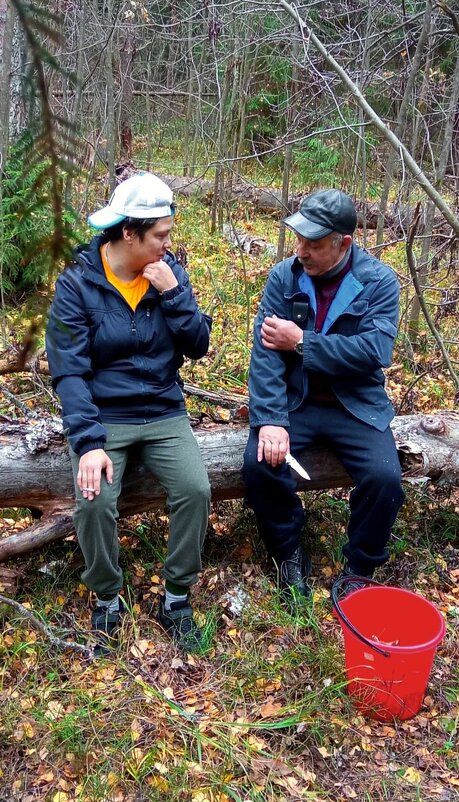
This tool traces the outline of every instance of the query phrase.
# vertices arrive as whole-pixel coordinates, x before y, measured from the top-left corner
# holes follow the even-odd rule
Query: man
[[[62,402],[64,426],[68,437],[75,481],[76,505],[74,521],[86,564],[82,579],[96,595],[96,606],[92,615],[92,628],[96,635],[96,654],[105,654],[112,646],[124,607],[119,596],[124,578],[118,563],[117,502],[129,453],[142,460],[166,489],[170,515],[167,555],[165,564],[166,592],[159,605],[158,620],[179,646],[188,651],[199,650],[202,638],[187,595],[201,567],[201,551],[208,521],[211,487],[187,416],[178,372],[185,358],[198,359],[208,351],[211,319],[199,311],[187,274],[169,250],[175,209],[169,187],[151,173],[142,173],[119,184],[107,205],[88,218],[91,225],[102,232],[76,251],[74,262],[59,276],[47,328],[47,351],[54,387]]]
[[[296,492],[296,482],[285,460],[288,453],[298,457],[303,448],[318,440],[335,451],[356,485],[351,494],[347,545],[343,549],[346,573],[368,577],[389,558],[386,545],[403,498],[399,461],[389,424],[394,414],[384,388],[383,368],[390,364],[398,317],[399,285],[393,271],[352,242],[357,219],[353,200],[338,189],[318,190],[304,199],[298,212],[286,218],[285,223],[297,236],[297,255],[277,264],[269,276],[255,323],[249,378],[251,431],[243,460],[248,502],[255,512],[260,535],[277,566],[281,590],[290,601],[310,595],[307,579],[312,564],[299,543],[304,524],[304,510]]]

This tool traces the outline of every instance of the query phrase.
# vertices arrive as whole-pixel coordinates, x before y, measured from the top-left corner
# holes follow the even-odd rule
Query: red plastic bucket
[[[343,576],[334,583],[331,596],[335,614],[341,625],[344,637],[346,674],[349,681],[348,692],[356,708],[366,716],[379,720],[406,719],[415,715],[422,705],[436,649],[445,635],[445,621],[433,604],[415,593],[395,587],[380,585],[370,580],[358,577],[366,586],[350,593],[340,600],[339,591],[349,582],[355,581],[357,577]]]

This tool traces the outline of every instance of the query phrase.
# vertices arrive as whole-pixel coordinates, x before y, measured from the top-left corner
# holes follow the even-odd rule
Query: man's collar
[[[343,269],[348,263],[350,258],[352,245],[346,251],[341,260],[335,266],[325,273],[319,276],[314,277],[314,280],[325,281],[331,280],[335,278]]]

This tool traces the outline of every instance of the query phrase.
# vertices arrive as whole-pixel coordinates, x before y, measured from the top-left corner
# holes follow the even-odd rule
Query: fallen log
[[[24,423],[9,421],[0,422],[0,508],[22,507],[31,509],[38,519],[29,528],[0,540],[0,561],[32,550],[54,540],[65,537],[72,532],[73,484],[70,461],[58,418],[42,418]],[[458,484],[459,474],[459,412],[447,410],[431,415],[410,415],[394,419],[392,426],[405,479],[422,478]],[[244,484],[241,472],[243,454],[248,432],[246,424],[211,424],[196,427],[195,432],[210,478],[213,500],[240,498],[244,496]],[[166,501],[163,489],[141,465],[131,462],[126,472],[119,510],[123,516],[164,507]],[[350,478],[337,458],[323,447],[317,446],[303,451],[301,460],[312,478],[310,482],[299,480],[298,488],[305,491],[351,486]]]
[[[17,372],[26,372],[37,373],[45,375],[49,375],[49,368],[47,360],[44,358],[33,358],[29,361],[25,365],[21,364],[21,354],[16,348],[10,352],[6,351],[0,353],[0,375],[6,375]]]
[[[260,212],[271,213],[276,212],[281,216],[297,211],[302,199],[307,193],[307,189],[291,194],[287,200],[287,205],[283,202],[281,189],[273,187],[257,187],[238,176],[238,180],[224,188],[226,200],[231,203],[249,203],[256,207]],[[188,198],[195,197],[208,204],[212,203],[215,181],[201,178],[177,176],[166,174],[157,174],[172,189],[174,193]],[[394,235],[403,237],[407,234],[413,219],[415,208],[396,203],[388,206],[385,213],[384,228],[392,231]],[[376,229],[379,212],[378,204],[365,201],[356,200],[357,218],[357,224],[358,228]],[[435,233],[448,236],[452,229],[446,224],[441,215],[435,215]],[[421,219],[417,233],[422,235],[426,223]]]

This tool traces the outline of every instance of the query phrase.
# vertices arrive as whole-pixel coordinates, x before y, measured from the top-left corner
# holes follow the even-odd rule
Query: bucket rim
[[[362,577],[355,575],[346,575],[338,578],[332,586],[331,595],[332,604],[340,622],[362,642],[374,651],[386,657],[404,654],[410,654],[427,651],[436,648],[443,638],[446,632],[446,624],[443,616],[436,606],[422,595],[406,589],[391,585],[384,585],[366,577]],[[360,580],[365,580],[365,586],[352,592],[352,598],[366,592],[377,590],[394,590],[401,594],[408,595],[422,601],[431,608],[438,618],[439,624],[439,630],[434,637],[419,644],[406,646],[401,645],[381,644],[372,640],[359,631],[352,623],[343,610],[337,594],[339,589],[348,582],[356,581],[356,577]]]

